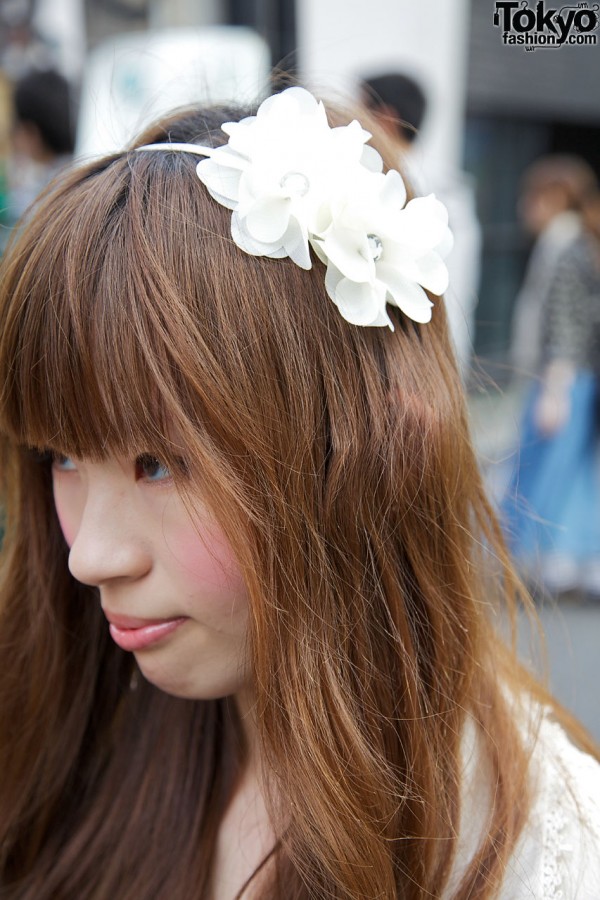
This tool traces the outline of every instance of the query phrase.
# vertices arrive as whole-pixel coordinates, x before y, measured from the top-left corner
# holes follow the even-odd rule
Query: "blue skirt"
[[[541,387],[536,386],[528,399],[523,418],[520,443],[511,480],[502,504],[501,514],[508,541],[514,556],[524,575],[542,582],[551,590],[566,590],[580,588],[596,591],[600,590],[600,480],[598,468],[597,429],[597,380],[589,371],[578,372],[571,389],[571,406],[569,419],[559,431],[548,437],[539,433],[534,420],[534,411]]]

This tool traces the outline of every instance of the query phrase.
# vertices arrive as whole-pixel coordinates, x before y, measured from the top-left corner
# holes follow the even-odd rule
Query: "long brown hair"
[[[208,896],[217,830],[246,754],[240,724],[231,700],[194,702],[165,695],[138,677],[134,662],[108,638],[95,590],[77,583],[67,570],[67,550],[53,507],[49,469],[39,452],[51,448],[79,457],[152,451],[175,471],[184,446],[189,473],[181,478],[182,492],[192,483],[218,515],[244,572],[251,603],[249,640],[260,737],[278,843],[272,855],[270,896],[287,898],[417,898],[440,895],[452,876],[454,900],[493,897],[528,812],[527,755],[516,719],[518,685],[526,680],[492,624],[499,608],[514,613],[516,583],[479,478],[441,300],[429,325],[419,326],[392,311],[396,331],[351,327],[326,296],[321,263],[306,273],[290,261],[254,258],[237,249],[229,235],[230,212],[209,198],[187,153],[128,153],[84,165],[63,178],[43,198],[5,260],[0,308],[0,414],[6,531],[0,580],[0,831],[2,896],[27,900],[46,898],[200,898]],[[489,775],[489,814],[478,846],[457,878],[455,860],[461,808],[464,734],[472,727]],[[141,140],[220,141],[218,127],[232,112],[182,114],[142,136]]]

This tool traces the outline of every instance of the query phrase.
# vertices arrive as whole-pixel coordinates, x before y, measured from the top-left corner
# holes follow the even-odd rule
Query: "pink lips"
[[[122,649],[128,651],[138,651],[154,645],[173,632],[181,625],[187,621],[187,617],[179,617],[168,619],[141,619],[114,615],[110,613],[106,613],[109,624],[109,631],[116,644]]]

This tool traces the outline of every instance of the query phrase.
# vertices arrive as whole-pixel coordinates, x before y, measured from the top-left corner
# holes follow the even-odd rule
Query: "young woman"
[[[506,611],[514,616],[517,585],[477,473],[441,298],[449,240],[444,211],[433,197],[407,202],[400,174],[380,171],[381,160],[358,123],[332,128],[313,96],[296,87],[264,102],[256,117],[237,122],[232,111],[195,112],[169,119],[143,136],[135,149],[73,170],[43,197],[5,261],[0,306],[0,371],[6,528],[0,586],[0,773],[1,895],[12,900],[202,898],[393,898],[592,897],[600,886],[600,770],[583,731],[572,729],[577,749],[554,718],[561,714],[523,672],[495,629]]]
[[[518,449],[503,505],[505,524],[515,559],[523,575],[534,586],[558,595],[572,591],[594,598],[600,597],[600,476],[598,470],[598,390],[600,331],[600,195],[596,192],[582,202],[581,231],[555,262],[544,302],[539,378],[526,400]]]

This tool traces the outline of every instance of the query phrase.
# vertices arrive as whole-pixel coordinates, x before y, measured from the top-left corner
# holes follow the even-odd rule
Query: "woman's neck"
[[[261,756],[256,713],[256,704],[254,692],[248,687],[236,693],[234,700],[237,711],[244,740],[245,754],[244,773],[254,773],[258,779],[260,773],[262,760]]]
[[[276,837],[266,808],[253,696],[249,694],[236,695],[236,703],[246,743],[246,760],[219,829],[214,862],[211,894],[212,900],[233,900],[246,882],[273,848],[276,842]],[[261,878],[257,878],[256,882],[245,896],[250,899],[260,884]],[[267,865],[265,873],[270,869]]]

